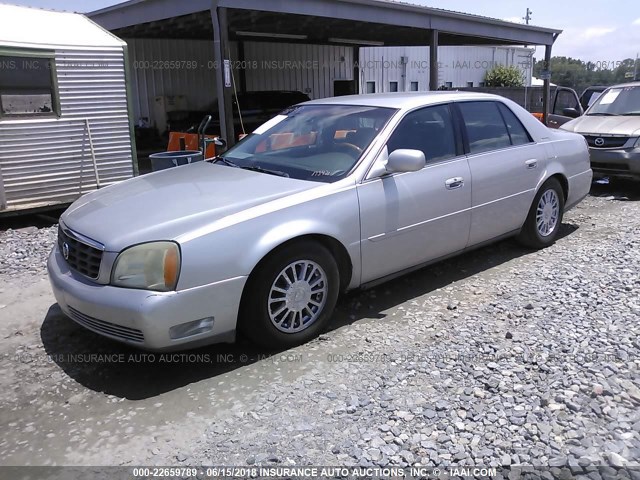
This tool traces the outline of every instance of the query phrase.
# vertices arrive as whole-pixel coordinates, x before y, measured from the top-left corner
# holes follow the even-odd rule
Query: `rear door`
[[[513,112],[503,102],[489,101],[456,102],[462,118],[462,122],[465,128],[465,141],[473,186],[472,197],[471,227],[469,245],[474,245],[520,229],[525,220],[533,200],[538,183],[544,174],[546,151],[544,147],[533,142],[529,134]]]

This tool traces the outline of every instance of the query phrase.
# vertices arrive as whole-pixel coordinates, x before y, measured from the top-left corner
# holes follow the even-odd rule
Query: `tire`
[[[301,241],[277,250],[262,261],[250,276],[242,298],[239,320],[239,330],[253,342],[264,347],[276,349],[284,349],[304,343],[320,334],[329,322],[337,301],[340,285],[338,265],[329,251],[319,243],[311,241]]]
[[[557,238],[563,217],[565,200],[563,190],[558,180],[554,178],[550,178],[542,186],[537,193],[531,207],[526,220],[517,239],[524,246],[536,249],[544,248],[553,244]]]

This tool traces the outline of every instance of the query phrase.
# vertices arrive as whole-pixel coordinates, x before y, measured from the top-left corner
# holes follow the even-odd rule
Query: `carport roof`
[[[481,16],[410,4],[384,0],[195,0],[177,2],[173,0],[132,0],[90,13],[89,17],[121,38],[175,38],[212,39],[213,33],[210,10],[215,7],[228,8],[229,40],[260,40],[326,44],[337,43],[368,45],[373,43],[388,45],[425,45],[429,43],[428,30],[439,30],[439,45],[552,45],[560,30],[520,24]]]

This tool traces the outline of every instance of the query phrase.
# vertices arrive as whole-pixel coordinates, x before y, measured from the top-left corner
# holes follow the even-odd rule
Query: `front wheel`
[[[329,321],[337,300],[340,281],[338,267],[334,258],[328,250],[316,242],[304,241],[278,250],[265,259],[251,275],[243,295],[239,325],[240,330],[255,343],[270,348],[287,348],[306,342],[319,334]]]
[[[564,194],[561,185],[555,178],[551,178],[541,187],[535,197],[526,220],[520,233],[517,238],[520,243],[528,247],[538,249],[546,247],[554,243],[558,235],[563,216],[564,208]]]

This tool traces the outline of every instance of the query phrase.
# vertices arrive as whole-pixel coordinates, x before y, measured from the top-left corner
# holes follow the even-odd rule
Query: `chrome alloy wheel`
[[[268,298],[268,311],[272,324],[279,330],[285,333],[294,333],[299,332],[307,328],[315,322],[322,312],[327,299],[328,289],[326,272],[316,263],[308,260],[298,260],[285,267],[277,276],[271,287]]]
[[[537,206],[536,215],[536,224],[538,233],[542,237],[546,237],[553,233],[557,225],[560,213],[560,202],[557,194],[555,190],[549,189],[541,196]]]

